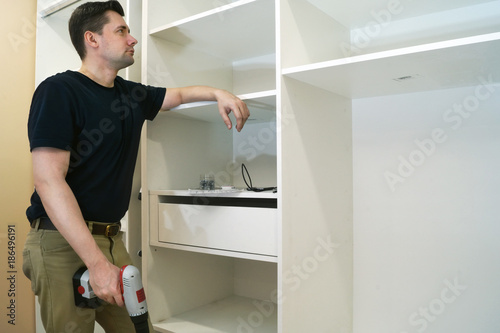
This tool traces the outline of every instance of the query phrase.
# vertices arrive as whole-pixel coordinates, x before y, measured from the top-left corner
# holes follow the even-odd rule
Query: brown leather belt
[[[106,223],[89,221],[85,221],[90,230],[92,235],[103,235],[107,237],[111,237],[115,236],[119,233],[121,226],[119,223]],[[57,229],[52,222],[48,217],[39,218],[38,229],[51,230],[57,230]],[[35,219],[31,225],[32,229],[36,227],[36,221]]]

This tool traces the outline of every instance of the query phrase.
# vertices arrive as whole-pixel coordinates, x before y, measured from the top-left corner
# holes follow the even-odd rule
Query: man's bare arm
[[[123,306],[119,285],[119,268],[110,263],[99,248],[85,223],[76,199],[65,179],[69,164],[70,152],[54,148],[34,148],[32,153],[34,181],[35,187],[41,199],[48,216],[61,234],[68,242],[82,260],[89,270],[91,284],[95,294],[106,302]]]

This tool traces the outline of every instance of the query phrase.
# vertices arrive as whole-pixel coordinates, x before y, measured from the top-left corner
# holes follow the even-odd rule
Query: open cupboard
[[[227,129],[221,120],[215,103],[195,103],[184,105],[159,116],[144,129],[142,144],[143,184],[143,216],[149,223],[143,223],[143,279],[147,293],[150,316],[156,330],[162,332],[232,332],[257,329],[262,332],[277,332],[277,307],[272,296],[277,293],[278,250],[278,194],[270,192],[255,193],[243,191],[217,193],[194,193],[188,190],[198,188],[199,174],[212,173],[215,177],[216,186],[233,185],[242,189],[241,163],[248,167],[254,186],[277,186],[277,144],[275,5],[274,1],[243,1],[220,3],[201,1],[144,1],[143,6],[143,46],[145,54],[142,70],[144,83],[164,86],[209,85],[229,90],[244,99],[251,111],[251,117],[241,133]]]
[[[279,27],[280,2],[261,0],[209,4],[203,1],[145,1],[143,9],[143,82],[171,86],[206,84],[230,90],[246,101],[252,115],[243,132],[228,131],[222,123],[214,103],[193,103],[160,115],[145,129],[142,143],[143,188],[149,195],[143,200],[144,238],[143,272],[154,328],[162,332],[279,332],[308,331],[313,322],[318,331],[351,330],[352,302],[352,186],[350,100],[294,80],[282,82]],[[232,184],[239,188],[245,187],[240,171],[241,162],[246,164],[257,186],[278,186],[278,193],[258,193],[246,192],[194,195],[187,190],[195,187],[199,173],[213,172],[216,176],[217,185]],[[322,192],[315,187],[325,182],[334,185]],[[255,206],[254,202],[276,202],[273,206]],[[227,202],[215,207],[211,204],[214,198]],[[313,117],[306,110],[312,110],[321,117]]]
[[[251,135],[225,130],[212,103],[185,105],[158,118],[147,126],[143,139],[143,187],[149,195],[143,204],[144,273],[154,326],[160,332],[353,332],[353,303],[352,103],[354,99],[474,85],[482,79],[496,82],[499,72],[495,59],[499,49],[498,1],[447,1],[433,2],[389,1],[265,0],[215,1],[173,1],[145,0],[143,10],[143,82],[171,86],[205,84],[232,90],[248,103],[252,116],[247,125]],[[253,208],[240,206],[227,213],[228,207],[193,206],[174,207],[177,226],[165,214],[165,204],[170,196],[197,201],[186,189],[195,186],[198,174],[209,171],[221,175],[218,184],[230,183],[244,188],[238,166],[242,163],[249,165],[253,177],[278,186],[278,193],[263,195],[277,200],[277,206],[261,218],[245,213]],[[229,249],[209,243],[213,223],[218,224],[218,215],[235,217],[214,232],[221,237],[240,239],[242,247]],[[183,241],[162,242],[157,239],[163,232]],[[194,223],[187,215],[201,214],[206,209],[215,209]],[[248,236],[231,228],[231,222],[243,224]],[[259,250],[274,241],[275,253]],[[254,155],[245,154],[244,141],[248,148],[253,141]],[[244,193],[247,198],[261,198],[261,194]],[[259,143],[259,136],[267,138],[271,132],[275,137]],[[236,197],[241,194],[222,194],[217,197]],[[257,248],[242,249],[248,241]]]

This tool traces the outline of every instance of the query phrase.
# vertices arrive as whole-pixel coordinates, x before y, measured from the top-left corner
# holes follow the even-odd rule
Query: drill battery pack
[[[86,267],[82,267],[74,274],[73,279],[73,289],[74,293],[75,305],[82,308],[90,308],[95,309],[102,305],[102,301],[95,295],[90,285],[89,280],[89,273]]]

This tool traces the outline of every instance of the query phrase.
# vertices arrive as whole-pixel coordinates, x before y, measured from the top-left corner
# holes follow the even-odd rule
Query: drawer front
[[[232,207],[203,205],[158,203],[158,215],[159,221],[158,240],[162,242],[208,248],[266,255],[277,256],[277,249],[276,233],[277,227],[277,210],[272,208],[244,207]]]

